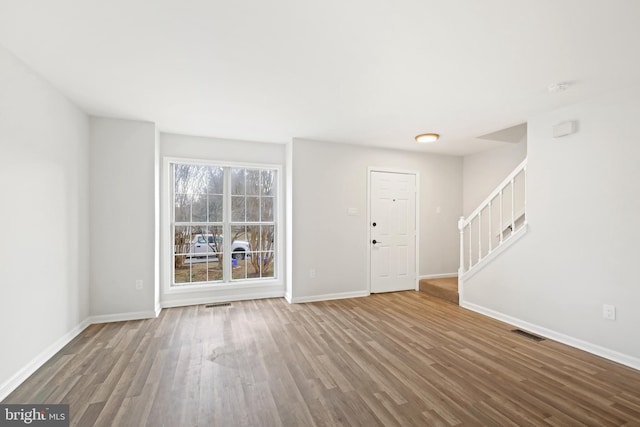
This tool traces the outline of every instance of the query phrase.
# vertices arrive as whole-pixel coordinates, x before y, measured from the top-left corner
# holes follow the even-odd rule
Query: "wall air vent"
[[[207,304],[206,303],[205,308],[214,308],[227,306],[231,306],[231,303],[227,302],[222,302],[224,303],[217,303]]]
[[[543,341],[546,339],[545,338],[538,336],[522,330],[520,329],[515,329],[510,332],[513,332],[517,334],[537,342]]]

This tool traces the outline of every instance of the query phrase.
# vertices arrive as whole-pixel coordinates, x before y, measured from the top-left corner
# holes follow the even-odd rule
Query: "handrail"
[[[458,227],[460,235],[460,258],[459,281],[463,274],[480,263],[484,257],[492,253],[526,224],[526,172],[527,160],[525,159],[513,170],[467,218],[461,217],[458,222]],[[517,216],[515,203],[516,197],[516,184],[516,179],[521,173],[524,180],[524,185],[522,201],[523,205],[518,207]],[[509,192],[504,191],[510,186],[510,196],[509,209],[511,214],[508,218],[504,218],[505,199]],[[465,265],[465,229],[469,229],[468,265]],[[488,232],[483,235],[482,224],[485,208],[488,214]],[[498,221],[499,229],[498,235],[494,236],[492,231],[494,219]],[[498,203],[498,218],[494,218],[494,210],[492,206]],[[477,257],[473,257],[474,244],[477,239]],[[483,257],[483,240],[488,243],[485,255]],[[477,226],[472,226],[477,219]],[[494,246],[494,237],[497,241]],[[509,222],[504,223],[505,219]]]
[[[464,226],[468,225],[486,206],[499,194],[501,190],[504,190],[518,174],[526,168],[527,163],[527,159],[525,159],[507,176],[485,200],[468,216],[463,225]]]

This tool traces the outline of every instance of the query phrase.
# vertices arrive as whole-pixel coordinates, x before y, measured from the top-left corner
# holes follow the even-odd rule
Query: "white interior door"
[[[370,171],[370,178],[370,256],[371,264],[370,269],[371,291],[373,293],[415,289],[416,277],[416,176],[412,174]]]

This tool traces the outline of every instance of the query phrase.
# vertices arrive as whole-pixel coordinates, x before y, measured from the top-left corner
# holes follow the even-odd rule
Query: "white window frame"
[[[162,218],[161,222],[162,230],[162,251],[161,262],[163,289],[164,294],[171,294],[195,292],[254,288],[259,290],[267,286],[283,285],[284,261],[283,243],[284,231],[283,169],[281,165],[244,162],[235,162],[205,159],[174,157],[163,157],[163,183]],[[172,174],[173,170],[172,165],[177,163],[228,168],[265,169],[271,169],[276,171],[275,202],[274,211],[276,232],[274,274],[274,278],[252,278],[231,280],[230,268],[223,269],[223,281],[217,282],[198,282],[194,284],[173,285],[174,249],[173,235],[174,213],[174,190]],[[226,235],[230,235],[231,217],[231,204],[225,200],[223,218]],[[230,196],[230,181],[227,177],[228,172],[225,172],[225,198]],[[224,251],[230,254],[231,240],[225,239],[224,244]]]

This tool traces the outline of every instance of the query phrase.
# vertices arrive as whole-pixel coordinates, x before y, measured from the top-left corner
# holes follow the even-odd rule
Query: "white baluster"
[[[499,244],[502,244],[504,235],[503,216],[503,208],[504,210],[503,203],[503,189],[501,189],[499,193],[499,202],[500,208],[499,215],[500,235]]]
[[[492,213],[492,205],[493,201],[492,199],[489,203],[488,207],[489,213],[489,249],[488,253],[490,254],[492,251],[492,222],[493,218]]]
[[[460,237],[460,265],[458,274],[460,278],[464,272],[464,217],[460,217],[458,224],[459,231]]]
[[[511,234],[512,236],[515,231],[515,178],[511,180]]]
[[[527,209],[526,210],[527,201],[527,166],[525,165],[523,169],[524,184],[523,187],[524,187],[523,192],[524,190],[523,199],[523,205],[524,221],[524,225],[528,224],[527,223],[527,213],[526,215]]]
[[[468,228],[469,226],[469,268],[470,270],[473,265],[472,262],[472,221],[473,223],[472,219],[469,223]]]
[[[482,212],[481,210],[478,214],[478,261],[479,263],[482,259],[482,229],[481,225],[482,217]]]

